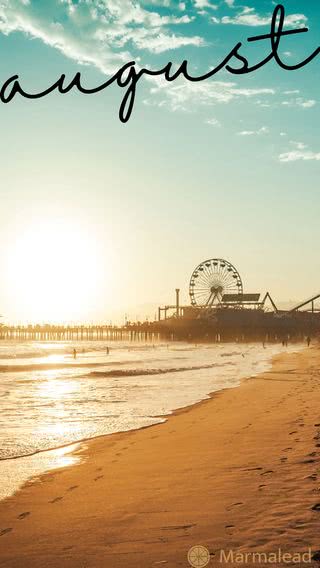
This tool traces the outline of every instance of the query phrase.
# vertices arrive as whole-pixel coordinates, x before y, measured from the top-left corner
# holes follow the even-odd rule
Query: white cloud
[[[241,11],[234,16],[225,16],[221,19],[221,23],[226,24],[241,25],[257,27],[259,26],[270,25],[271,19],[271,15],[265,16],[258,14],[254,8],[247,7],[243,7]],[[306,16],[302,14],[294,14],[286,16],[285,23],[288,26],[298,27],[302,27],[306,24],[307,20]]]
[[[290,144],[294,146],[297,150],[303,150],[307,149],[307,145],[306,144],[302,142],[290,141]]]
[[[290,142],[295,148],[294,150],[290,150],[279,155],[279,161],[283,163],[287,163],[299,161],[320,161],[320,152],[316,152],[309,150],[307,145],[301,142],[290,141]]]
[[[194,5],[197,10],[203,10],[206,8],[216,10],[218,9],[218,5],[216,4],[212,4],[210,0],[194,0]]]
[[[300,107],[306,109],[313,108],[317,103],[317,101],[313,99],[304,99],[300,97],[294,99],[282,101],[281,105],[291,107]]]
[[[160,32],[155,36],[151,36],[147,34],[142,29],[139,34],[136,30],[134,33],[134,41],[136,46],[141,50],[145,49],[154,53],[160,53],[171,49],[175,49],[190,45],[193,45],[199,47],[204,45],[204,41],[198,36],[189,37],[183,36],[177,36],[174,34]],[[126,38],[129,39],[129,33]]]
[[[268,127],[264,126],[257,130],[246,130],[238,132],[237,135],[242,136],[252,136],[269,134],[270,133],[270,129]]]
[[[0,0],[0,32],[7,34],[18,31],[39,39],[80,63],[95,65],[105,73],[109,73],[134,57],[129,52],[135,49],[156,53],[189,45],[201,46],[204,42],[199,36],[175,34],[167,26],[173,26],[177,28],[184,27],[192,21],[192,17],[182,13],[166,15],[158,13],[156,9],[148,10],[133,0],[101,0],[94,2],[87,0],[76,2],[69,0],[50,0],[35,2],[15,0]],[[162,2],[162,7],[167,3]]]
[[[220,121],[215,118],[210,118],[205,121],[206,123],[207,124],[213,127],[221,127],[221,125]]]
[[[297,101],[298,106],[301,106],[303,108],[312,108],[317,104],[316,101],[311,99],[312,100],[307,100]]]
[[[254,89],[246,88],[239,88],[237,84],[233,82],[217,81],[210,81],[199,83],[192,83],[181,80],[169,84],[161,79],[156,79],[155,84],[150,91],[154,100],[147,100],[147,104],[152,104],[163,107],[167,107],[171,110],[176,110],[189,111],[193,104],[205,106],[210,106],[218,104],[226,104],[235,100],[252,98],[263,95],[275,95],[275,90],[267,88]]]
[[[285,163],[293,162],[298,161],[320,161],[320,152],[314,152],[310,150],[301,151],[297,150],[293,150],[293,151],[286,152],[279,155],[279,161]]]

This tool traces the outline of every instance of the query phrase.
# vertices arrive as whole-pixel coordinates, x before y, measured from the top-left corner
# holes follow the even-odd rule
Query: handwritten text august
[[[247,42],[260,42],[270,40],[270,53],[260,62],[250,66],[248,59],[241,54],[242,43],[238,42],[221,63],[203,75],[197,76],[191,76],[188,69],[188,61],[184,60],[177,70],[173,71],[173,62],[168,62],[163,68],[156,70],[142,68],[138,70],[135,61],[131,61],[122,66],[112,77],[98,86],[91,88],[83,87],[81,72],[76,73],[71,82],[67,83],[64,73],[56,81],[45,90],[37,93],[26,92],[21,85],[18,75],[14,75],[4,82],[0,90],[0,102],[5,103],[11,102],[17,94],[27,99],[39,99],[55,91],[65,95],[75,88],[82,94],[90,95],[100,92],[115,83],[120,87],[126,90],[120,106],[119,113],[120,120],[125,123],[130,119],[134,106],[138,81],[144,76],[155,77],[163,76],[166,81],[171,83],[181,77],[192,83],[206,81],[224,69],[234,75],[242,75],[252,73],[273,60],[284,70],[293,71],[303,68],[318,56],[320,52],[320,45],[308,57],[299,63],[290,65],[281,60],[279,49],[282,37],[306,33],[310,30],[306,27],[289,30],[285,30],[285,7],[280,4],[275,7],[272,18],[270,33],[247,38]]]

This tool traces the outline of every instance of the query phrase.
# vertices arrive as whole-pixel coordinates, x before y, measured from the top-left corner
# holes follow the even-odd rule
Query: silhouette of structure
[[[320,294],[316,295],[301,303],[289,311],[279,310],[268,291],[263,295],[259,293],[247,293],[243,291],[243,283],[240,275],[236,268],[228,261],[221,259],[211,259],[200,263],[192,273],[189,286],[190,305],[182,306],[167,305],[159,308],[158,313],[159,324],[162,328],[163,332],[170,333],[177,338],[190,339],[205,338],[216,341],[225,339],[234,340],[278,340],[282,338],[299,338],[320,332],[320,308],[316,303],[320,298]]]
[[[124,326],[100,325],[41,325],[13,326],[0,324],[0,340],[43,341],[117,341],[121,340],[134,341],[155,341],[161,338],[168,340],[235,341],[257,340],[261,341],[296,340],[320,334],[320,294],[311,297],[288,311],[278,309],[269,292],[264,294],[244,292],[242,280],[239,273],[231,263],[222,259],[210,259],[199,264],[192,274],[189,285],[190,305],[180,305],[180,288],[176,289],[175,303],[158,307],[158,321],[148,322],[126,322]]]
[[[316,301],[320,299],[320,294],[318,294],[301,303],[296,306],[292,309],[291,308],[290,313],[301,311],[309,312],[314,313],[319,313],[320,311],[320,307],[316,305]]]

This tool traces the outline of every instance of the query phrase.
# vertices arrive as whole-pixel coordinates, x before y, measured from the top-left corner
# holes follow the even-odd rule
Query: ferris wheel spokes
[[[221,259],[212,259],[203,262],[195,269],[190,279],[189,292],[191,300],[191,305],[199,307],[211,307],[222,302],[224,294],[243,294],[242,280],[238,272],[232,264],[225,260]]]

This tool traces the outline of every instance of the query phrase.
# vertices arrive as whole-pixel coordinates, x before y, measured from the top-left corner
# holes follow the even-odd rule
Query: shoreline
[[[166,422],[170,417],[181,412],[189,410],[207,400],[209,400],[217,394],[229,389],[237,388],[245,381],[257,376],[266,370],[260,369],[252,372],[249,376],[241,371],[236,382],[202,394],[202,398],[186,405],[171,409],[166,413],[149,416],[155,421],[145,425],[135,426],[130,429],[98,434],[91,436],[73,440],[54,446],[41,449],[25,454],[17,455],[13,455],[9,457],[0,458],[0,468],[3,463],[7,472],[7,479],[10,475],[10,489],[6,490],[0,487],[0,502],[15,495],[18,492],[23,489],[24,485],[32,482],[34,478],[38,479],[52,471],[79,463],[80,459],[77,455],[81,454],[81,449],[86,443],[116,434],[123,434],[130,432],[141,430]],[[16,477],[15,471],[9,472],[10,464],[15,462],[20,459],[25,460],[23,468],[24,472],[23,478],[16,478],[14,484],[11,480]],[[286,353],[298,352],[305,348],[304,344],[300,342],[292,344]],[[279,351],[271,354],[264,362],[269,371],[272,367],[274,357],[284,352]],[[216,363],[206,365],[202,365],[198,367],[187,368],[188,371],[193,371],[214,368],[220,365]],[[76,454],[77,457],[73,459],[74,447],[77,447]],[[182,370],[177,368],[176,373]],[[163,373],[167,373],[166,369]],[[28,471],[28,475],[24,474]]]
[[[212,554],[216,554],[215,547],[234,540],[240,524],[242,533],[249,518],[251,524],[254,501],[250,502],[250,511],[245,513],[242,492],[265,498],[270,496],[270,484],[281,501],[287,494],[287,485],[274,478],[274,449],[287,427],[287,420],[296,416],[296,408],[291,405],[278,416],[280,404],[287,407],[286,397],[295,399],[295,381],[301,386],[303,374],[316,374],[320,353],[316,347],[295,353],[275,355],[271,369],[259,375],[243,379],[237,388],[228,388],[214,392],[208,398],[172,412],[164,422],[134,430],[97,437],[81,443],[80,454],[83,459],[80,464],[46,473],[38,481],[26,484],[19,492],[0,503],[0,538],[6,549],[1,555],[10,567],[76,566],[90,559],[88,566],[100,567],[107,565],[111,555],[113,566],[126,567],[163,563],[170,567],[185,566],[187,549],[194,544],[206,544]],[[256,523],[242,540],[237,538],[237,549],[247,542],[249,551],[259,543],[262,552],[278,540],[281,533],[271,526],[280,522],[287,513],[277,509],[271,523],[262,524],[261,530],[272,533],[272,539],[255,538]],[[305,521],[305,542],[315,551],[320,548],[316,533]],[[314,476],[320,453],[316,448],[315,455],[303,462],[305,469],[312,469],[310,476]],[[282,449],[279,468],[285,470],[294,447]],[[291,541],[283,533],[283,549],[302,546],[301,538]],[[260,416],[259,409],[269,398],[276,405],[270,422],[271,407]],[[308,404],[314,403],[315,423],[320,422],[315,393],[308,399]],[[285,475],[289,484],[295,481],[296,462]],[[307,492],[317,487],[315,479],[301,482]],[[311,445],[316,432],[304,445],[295,444],[298,451],[307,444]],[[312,522],[320,521],[319,513],[312,511]],[[305,423],[299,433],[293,430],[292,435],[308,432]],[[320,493],[311,495],[315,505],[320,499]],[[253,518],[260,519],[262,511],[258,507]],[[320,389],[317,380],[312,390]],[[271,438],[265,434],[273,428]],[[233,519],[224,523],[223,516]],[[270,518],[271,501],[267,510]],[[253,483],[252,476],[260,476]],[[295,482],[295,491],[301,491]],[[263,448],[262,440],[269,443]]]

